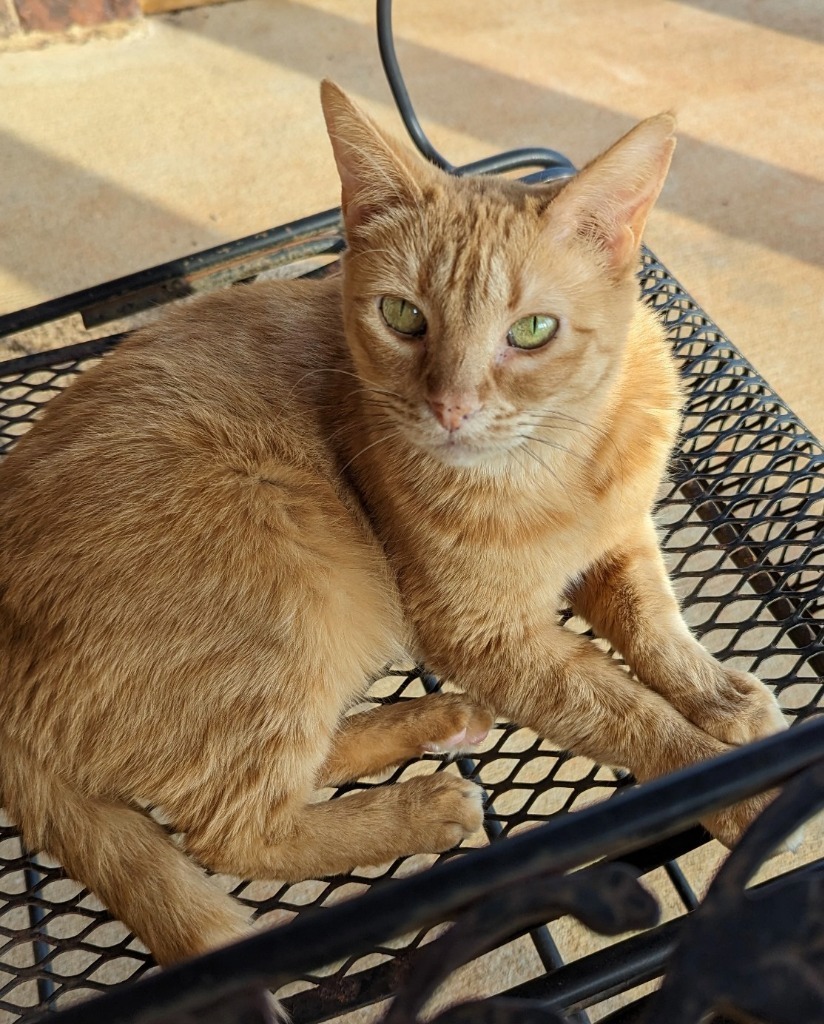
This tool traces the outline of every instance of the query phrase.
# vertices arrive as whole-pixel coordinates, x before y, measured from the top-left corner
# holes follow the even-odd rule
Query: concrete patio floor
[[[397,0],[398,54],[424,125],[438,148],[457,164],[522,145],[550,145],[583,164],[644,116],[669,108],[678,113],[681,135],[671,174],[646,236],[651,247],[816,435],[824,437],[824,343],[824,8],[819,0],[525,0],[510,4],[471,0]],[[372,0],[239,0],[228,4],[149,18],[72,41],[25,49],[18,36],[0,44],[0,314],[79,289],[336,205],[338,184],[318,102],[318,81],[327,75],[340,83],[384,125],[403,133],[377,57]],[[0,341],[0,360],[37,346],[68,343],[79,335],[73,324]],[[475,995],[492,974],[532,970],[515,955],[466,969],[464,984]],[[580,940],[571,932],[566,953]]]

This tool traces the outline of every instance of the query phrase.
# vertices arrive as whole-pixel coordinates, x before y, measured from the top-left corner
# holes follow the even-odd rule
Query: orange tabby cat
[[[2,798],[30,845],[51,851],[166,963],[230,940],[248,927],[239,906],[213,886],[195,863],[234,875],[292,880],[338,873],[413,852],[444,850],[482,825],[480,790],[444,772],[318,804],[312,792],[433,750],[460,749],[484,737],[493,709],[570,749],[648,779],[782,727],[784,721],[770,693],[756,678],[720,665],[690,636],[668,582],[650,512],[678,427],[680,396],[675,367],[656,316],[639,301],[635,276],[641,231],[664,180],[674,145],[669,115],[645,121],[569,183],[530,187],[494,178],[451,178],[390,141],[333,84],[323,85],[323,103],[341,179],[348,246],[341,280],[263,283],[216,294],[169,312],[51,402],[42,421],[0,466],[0,762]],[[437,695],[344,718],[371,675],[406,649],[471,696]],[[584,638],[559,626],[558,609],[568,602],[623,654],[635,678]],[[762,804],[756,799],[708,819],[709,827],[729,845]],[[139,807],[158,805],[185,837],[183,853]]]

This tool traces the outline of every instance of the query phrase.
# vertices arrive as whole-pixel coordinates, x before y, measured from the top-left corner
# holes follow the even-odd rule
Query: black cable
[[[377,28],[380,57],[395,101],[406,128],[419,151],[435,165],[452,174],[456,174],[456,168],[435,149],[423,131],[413,108],[397,59],[394,42],[392,24],[392,0],[377,0]]]
[[[377,0],[377,31],[380,56],[392,94],[404,124],[415,145],[425,158],[448,173],[458,175],[475,172],[476,163],[460,167],[454,166],[436,150],[422,129],[414,109],[399,66],[395,49],[392,24],[392,0]],[[565,156],[553,150],[541,148],[513,150],[505,155],[512,163],[513,167],[535,166],[559,169],[558,173],[550,177],[566,177],[575,173],[575,167]]]

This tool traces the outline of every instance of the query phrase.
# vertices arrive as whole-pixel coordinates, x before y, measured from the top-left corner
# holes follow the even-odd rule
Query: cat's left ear
[[[553,226],[562,235],[575,235],[596,252],[612,273],[618,275],[635,268],[643,230],[648,216],[664,184],[675,145],[675,118],[670,114],[661,114],[642,122],[584,169],[564,187],[550,207]]]
[[[341,182],[343,217],[349,232],[367,222],[378,213],[397,205],[417,205],[421,199],[420,179],[429,171],[428,166],[389,137],[333,82],[325,79],[321,86],[322,106]]]

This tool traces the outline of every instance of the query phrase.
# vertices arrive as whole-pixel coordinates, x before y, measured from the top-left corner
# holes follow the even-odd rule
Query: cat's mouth
[[[488,417],[479,417],[473,422],[462,425],[459,429],[447,430],[436,424],[433,417],[428,414],[428,410],[411,412],[408,408],[403,417],[396,421],[401,435],[411,447],[445,465],[458,468],[484,467],[490,469],[501,467],[511,459],[513,450],[519,446],[516,437],[499,422],[491,422]]]
[[[424,437],[418,436],[414,439],[417,447],[424,449],[427,453],[446,465],[461,468],[484,466],[491,466],[505,462],[509,454],[509,448],[500,442],[484,437],[473,436],[459,432],[434,437],[427,430]]]

